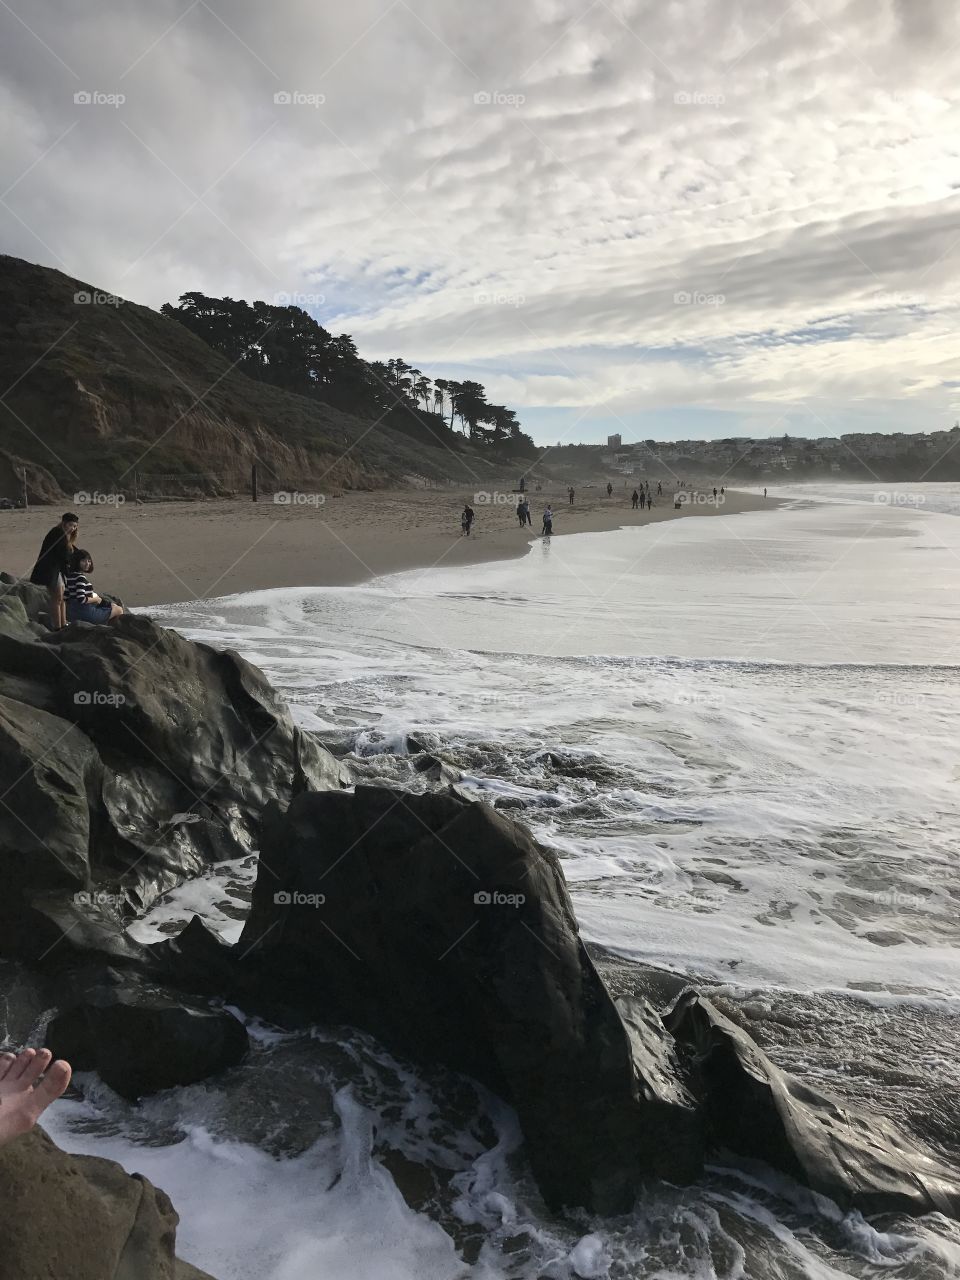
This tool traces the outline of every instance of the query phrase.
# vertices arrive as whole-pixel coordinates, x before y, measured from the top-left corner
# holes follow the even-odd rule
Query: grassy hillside
[[[461,482],[491,475],[496,465],[458,436],[425,443],[395,429],[248,378],[182,325],[145,307],[107,296],[95,286],[15,258],[0,256],[0,496],[17,497],[21,491],[20,469],[26,468],[30,501],[56,501],[81,489],[133,494],[136,481],[147,495],[246,492],[253,462],[258,462],[267,485],[305,490],[369,487],[420,480]]]

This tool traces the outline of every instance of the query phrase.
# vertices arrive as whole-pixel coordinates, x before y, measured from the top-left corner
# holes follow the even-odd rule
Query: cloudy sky
[[[960,417],[958,278],[960,274],[960,15],[954,0],[498,0],[469,5],[448,0],[121,0],[90,6],[44,0],[0,0],[0,109],[3,115],[0,248],[154,307],[188,290],[301,302],[330,330],[352,332],[366,357],[401,356],[434,376],[478,378],[493,398],[515,406],[536,440],[752,435],[941,429]]]

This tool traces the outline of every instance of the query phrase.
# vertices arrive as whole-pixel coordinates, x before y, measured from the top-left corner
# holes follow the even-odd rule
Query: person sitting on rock
[[[16,1055],[9,1052],[0,1053],[0,1147],[33,1129],[39,1117],[51,1103],[61,1097],[70,1082],[73,1069],[65,1060],[51,1062],[53,1054],[47,1049],[27,1049]]]
[[[88,550],[78,549],[73,552],[71,567],[66,575],[65,597],[67,620],[71,622],[106,623],[123,614],[123,608],[116,603],[104,601],[94,590],[86,575],[93,571],[93,561]]]

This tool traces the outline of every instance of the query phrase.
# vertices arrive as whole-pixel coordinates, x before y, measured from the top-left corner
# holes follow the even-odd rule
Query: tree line
[[[181,294],[177,305],[165,302],[160,313],[179,322],[219,352],[247,376],[293,392],[310,396],[363,417],[374,416],[393,427],[424,439],[442,433],[455,439],[465,437],[485,447],[527,455],[536,453],[532,439],[522,431],[516,413],[505,406],[489,403],[482,383],[431,377],[398,357],[385,362],[363,360],[349,334],[332,335],[307,312],[297,306],[208,297],[196,291]]]

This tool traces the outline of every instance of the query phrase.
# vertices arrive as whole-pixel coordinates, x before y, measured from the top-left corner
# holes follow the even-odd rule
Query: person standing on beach
[[[718,491],[716,486],[714,486],[713,489],[713,495],[715,504],[718,496]]]
[[[521,528],[525,526],[526,522],[526,517],[525,504],[522,495],[516,507],[516,512],[519,524]]]
[[[608,499],[612,494],[613,489],[612,483],[608,482],[607,487],[607,493]]]
[[[462,536],[470,536],[473,523],[475,519],[475,514],[472,508],[469,504],[465,504],[461,518]]]
[[[639,507],[642,512],[645,507],[646,499],[646,495],[644,489],[641,487],[639,495]]]
[[[568,494],[569,504],[571,506],[574,504],[575,492],[574,488],[571,485],[568,490]]]
[[[639,495],[638,490],[634,489],[631,500],[632,500],[632,508],[637,510],[639,503]]]
[[[662,483],[658,481],[657,490],[657,496],[662,496]]]
[[[66,575],[70,568],[78,531],[79,517],[71,511],[63,514],[60,523],[48,531],[42,542],[40,552],[30,576],[30,582],[47,588],[50,600],[50,629],[58,630],[67,625],[64,591]]]
[[[552,525],[553,515],[551,506],[548,504],[543,513],[543,526],[542,531],[543,537],[547,538],[552,535]]]
[[[767,489],[768,488],[764,487],[763,494],[764,499],[766,499],[767,495]]]

